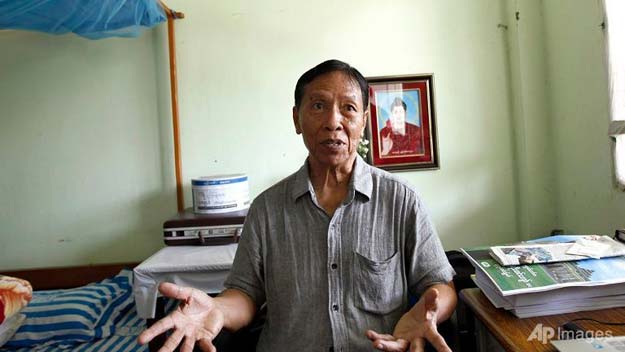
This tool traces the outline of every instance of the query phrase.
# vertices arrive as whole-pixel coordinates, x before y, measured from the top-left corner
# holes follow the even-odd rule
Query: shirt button
[[[338,265],[336,263],[332,263],[331,266],[332,269],[337,269]]]
[[[338,311],[339,308],[337,304],[334,304],[332,307],[332,308],[334,311]]]

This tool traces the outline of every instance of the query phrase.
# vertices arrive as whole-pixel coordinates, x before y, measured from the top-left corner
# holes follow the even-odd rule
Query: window
[[[608,69],[610,89],[610,106],[611,122],[609,130],[609,135],[615,140],[614,155],[616,181],[619,187],[625,190],[625,1],[621,0],[604,0],[607,24],[607,40],[608,62]]]

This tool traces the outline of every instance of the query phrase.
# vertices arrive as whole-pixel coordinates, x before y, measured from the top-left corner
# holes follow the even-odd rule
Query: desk
[[[544,344],[540,340],[527,341],[537,324],[550,327],[557,330],[560,325],[577,318],[591,318],[608,322],[625,322],[625,308],[617,308],[556,315],[521,319],[502,309],[495,308],[479,288],[463,289],[460,293],[460,297],[474,315],[490,332],[506,351],[517,351],[521,352],[530,351],[558,351],[550,343]],[[575,323],[587,330],[600,331],[606,332],[610,330],[614,336],[625,335],[625,326],[609,326],[586,321],[580,321]]]
[[[180,285],[194,287],[210,294],[216,294],[223,290],[223,284],[232,266],[238,243],[219,246],[171,246],[163,248],[140,264],[134,270],[133,292],[139,317],[146,319],[150,319],[155,317],[157,299],[158,295],[158,285],[162,282],[170,282]]]

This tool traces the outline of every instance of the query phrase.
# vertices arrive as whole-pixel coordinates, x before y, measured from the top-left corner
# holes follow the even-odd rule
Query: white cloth
[[[156,302],[158,295],[158,285],[162,282],[170,282],[180,285],[193,287],[208,293],[220,293],[224,288],[223,284],[231,268],[238,244],[230,244],[221,246],[172,246],[163,248],[140,264],[134,270],[133,292],[137,308],[138,315],[143,319],[154,318],[155,314]]]
[[[625,44],[623,44],[625,39],[625,3],[621,0],[605,0],[605,9],[607,18],[608,58],[608,65],[610,85],[610,110],[612,122],[610,126],[609,135],[615,138],[615,144],[614,153],[616,181],[621,188],[625,189]]]

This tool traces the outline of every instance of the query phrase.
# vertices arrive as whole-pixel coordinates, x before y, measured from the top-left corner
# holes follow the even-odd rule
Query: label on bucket
[[[247,175],[227,175],[203,177],[192,180],[192,187],[194,208],[194,212],[199,213],[217,213],[241,210],[249,207],[250,202],[249,195],[249,187]]]

